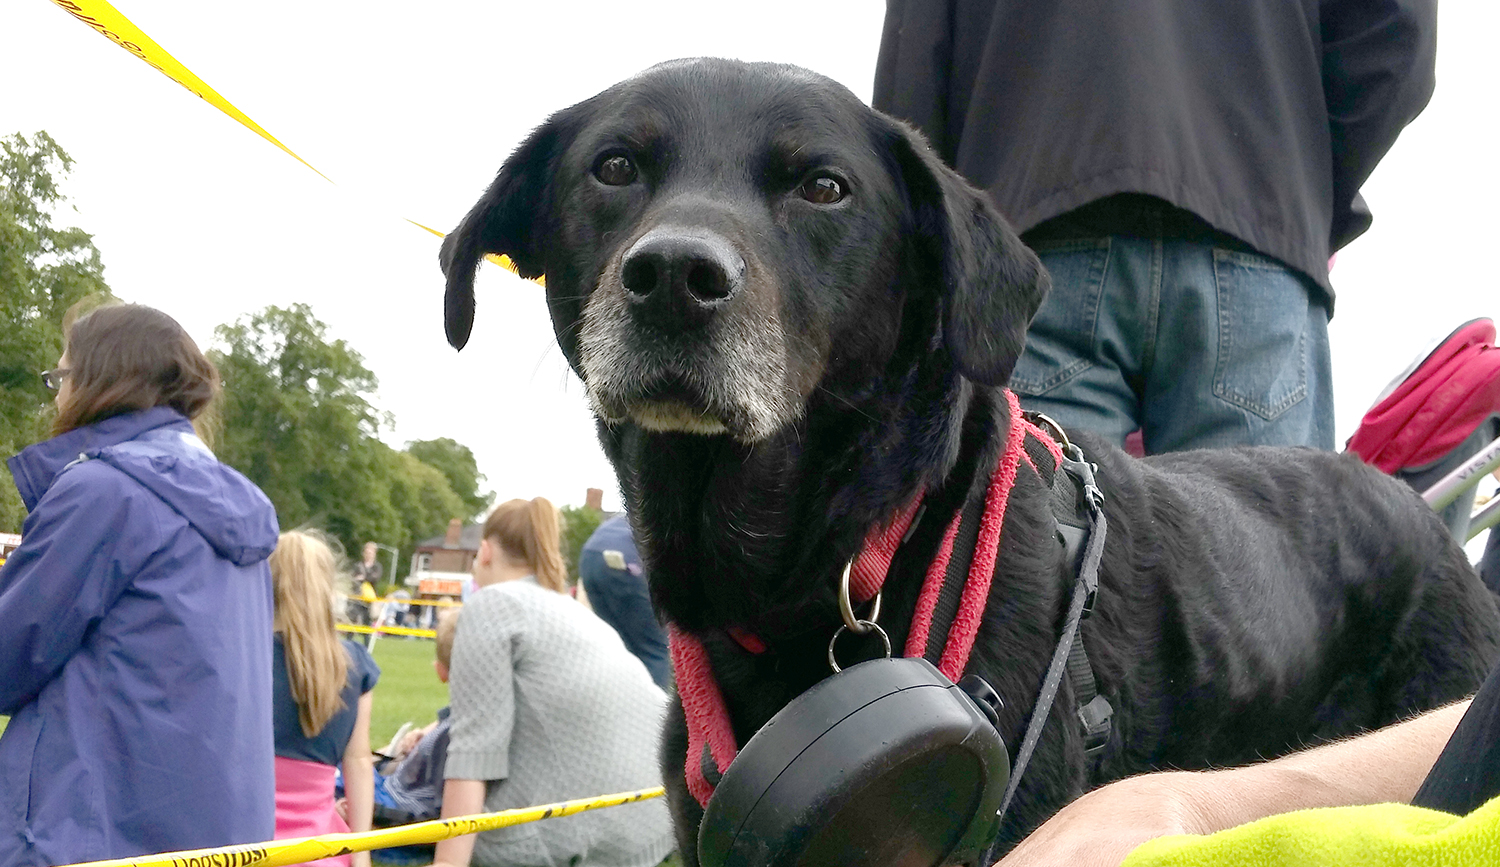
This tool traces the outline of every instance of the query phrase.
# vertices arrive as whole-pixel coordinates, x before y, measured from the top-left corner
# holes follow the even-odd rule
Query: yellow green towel
[[[1452,865],[1456,867],[1495,867],[1500,864],[1500,798],[1493,799],[1464,818],[1418,807],[1394,804],[1308,810],[1275,816],[1208,836],[1172,836],[1150,841],[1133,850],[1121,867],[1203,867],[1223,865],[1247,865],[1251,867],[1396,867],[1400,865]]]

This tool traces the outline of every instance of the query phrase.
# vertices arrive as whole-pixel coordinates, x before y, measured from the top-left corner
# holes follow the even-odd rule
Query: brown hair
[[[317,735],[344,705],[341,696],[347,677],[349,660],[336,629],[336,611],[343,601],[338,592],[339,557],[319,533],[298,530],[282,533],[269,561],[273,582],[275,607],[273,629],[282,636],[288,680],[304,734],[309,737]]]
[[[142,305],[120,304],[96,308],[65,325],[70,391],[67,401],[59,409],[53,425],[54,436],[116,416],[157,406],[169,406],[191,419],[197,418],[219,392],[219,372],[180,325],[165,313]]]
[[[483,538],[495,541],[508,556],[526,561],[541,586],[562,593],[568,592],[567,574],[560,548],[560,516],[556,508],[545,498],[538,497],[530,501],[516,499],[505,502],[495,508],[484,523]]]

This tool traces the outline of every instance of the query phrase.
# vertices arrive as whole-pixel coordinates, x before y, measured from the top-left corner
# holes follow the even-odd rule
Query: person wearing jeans
[[[1043,412],[1066,428],[1088,429],[1122,444],[1130,432],[1141,429],[1147,454],[1232,445],[1306,445],[1327,449],[1335,447],[1327,305],[1311,279],[1154,197],[1128,194],[1109,198],[1053,220],[1025,236],[1053,278],[1053,289],[1032,324],[1011,384],[1027,409]]]
[[[1043,259],[1053,286],[1031,330],[1012,383],[1025,408],[1044,411],[1065,427],[1091,429],[1119,441],[1140,428],[1147,453],[1204,446],[1269,443],[1333,448],[1327,319],[1334,312],[1329,257],[1368,228],[1372,217],[1358,191],[1400,132],[1423,109],[1434,89],[1435,0],[1245,0],[1233,3],[1192,3],[1175,0],[1001,0],[997,2],[888,0],[873,91],[873,106],[919,128],[939,156],[985,193]]]

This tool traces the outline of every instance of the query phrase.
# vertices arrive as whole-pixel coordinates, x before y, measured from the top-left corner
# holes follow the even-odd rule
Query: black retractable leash
[[[1106,525],[1093,468],[1054,422],[1038,416],[1062,447],[1062,461],[1054,468],[1026,443],[1027,459],[1052,485],[1060,540],[1077,574],[1065,624],[1047,671],[1012,771],[1007,751],[997,728],[1001,699],[981,677],[969,675],[955,684],[932,664],[951,638],[983,508],[965,507],[955,535],[965,544],[955,546],[933,613],[925,655],[890,659],[890,641],[878,624],[878,593],[868,619],[855,618],[849,596],[849,569],[845,569],[839,592],[844,622],[829,644],[829,662],[835,673],[791,701],[750,739],[721,774],[706,747],[701,754],[705,776],[717,779],[699,830],[699,860],[706,867],[791,867],[795,865],[903,865],[992,864],[1001,820],[1038,742],[1065,673],[1072,679],[1087,751],[1095,757],[1109,741],[1111,707],[1096,690],[1078,628],[1095,603]],[[834,657],[835,643],[845,631],[878,635],[887,656],[841,669]]]
[[[699,858],[703,865],[930,865],[978,859],[998,831],[997,811],[1010,766],[990,706],[950,681],[923,658],[887,658],[856,664],[798,696],[753,736],[718,783],[699,830]],[[980,681],[976,685],[996,703],[999,699]]]

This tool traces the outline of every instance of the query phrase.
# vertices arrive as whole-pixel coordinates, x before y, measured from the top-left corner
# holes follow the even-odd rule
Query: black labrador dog
[[[939,161],[912,129],[867,107],[841,85],[797,67],[697,58],[662,64],[550,117],[506,160],[494,182],[442,246],[448,340],[461,349],[473,324],[473,274],[484,253],[507,253],[525,277],[543,275],[556,338],[591,399],[604,449],[616,469],[661,614],[706,647],[740,745],[791,699],[830,674],[825,648],[841,622],[835,601],[839,575],[869,535],[925,490],[927,514],[894,556],[881,623],[898,646],[905,642],[923,575],[949,516],[983,489],[1013,420],[1003,391],[1049,278],[986,198]],[[1291,447],[1197,451],[1138,460],[1082,432],[1071,432],[1096,466],[1109,524],[1096,611],[1082,629],[1101,692],[1116,709],[1110,741],[1098,761],[1087,760],[1066,683],[1000,834],[1010,845],[1091,786],[1145,770],[1236,765],[1394,721],[1473,693],[1498,656],[1500,612],[1439,520],[1407,487],[1347,456]],[[1012,752],[1020,742],[1068,600],[1070,583],[1043,481],[1027,469],[1016,477],[979,638],[968,664],[1005,698],[999,729]],[[679,704],[669,718],[663,762],[685,861],[695,863],[700,807],[684,788],[685,723]],[[758,636],[765,652],[749,653],[734,632]]]

